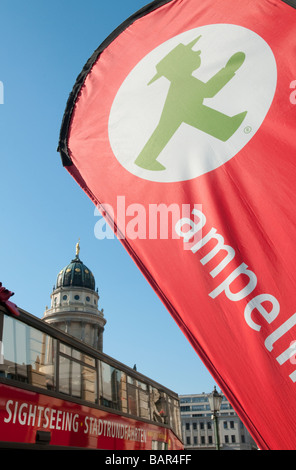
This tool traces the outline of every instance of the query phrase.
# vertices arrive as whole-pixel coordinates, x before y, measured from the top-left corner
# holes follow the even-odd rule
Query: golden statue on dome
[[[80,239],[79,237],[78,243],[76,245],[76,258],[79,258],[80,248]]]

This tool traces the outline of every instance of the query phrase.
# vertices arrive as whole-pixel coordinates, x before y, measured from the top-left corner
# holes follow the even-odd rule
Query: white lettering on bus
[[[146,430],[131,424],[126,424],[116,421],[101,419],[90,416],[85,416],[84,421],[80,418],[79,414],[65,411],[54,408],[40,406],[25,402],[14,401],[10,399],[6,403],[5,409],[6,413],[3,420],[6,424],[10,423],[23,426],[36,426],[59,431],[79,432],[79,426],[84,426],[83,433],[87,434],[140,442],[147,442]]]
[[[4,417],[4,423],[10,423],[31,426],[35,426],[35,424],[39,427],[41,426],[46,429],[55,429],[65,431],[70,431],[77,432],[79,423],[78,424],[79,415],[49,407],[46,408],[24,402],[20,404],[18,401],[8,400],[6,403],[6,408],[7,416]]]
[[[147,438],[145,430],[131,425],[126,425],[116,421],[98,419],[90,416],[86,416],[84,422],[84,433],[94,435],[134,441],[141,442],[146,442]]]

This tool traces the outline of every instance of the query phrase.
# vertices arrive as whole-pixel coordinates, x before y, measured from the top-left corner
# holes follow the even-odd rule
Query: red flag
[[[246,4],[231,0],[171,0],[153,2],[125,22],[95,51],[78,78],[68,102],[62,126],[59,147],[64,165],[93,201],[104,208],[104,214],[128,251],[168,309],[254,437],[261,449],[295,449],[296,391],[295,344],[296,336],[296,287],[295,276],[296,248],[295,186],[296,176],[296,108],[295,104],[296,56],[296,12],[293,6],[280,0],[251,0]]]

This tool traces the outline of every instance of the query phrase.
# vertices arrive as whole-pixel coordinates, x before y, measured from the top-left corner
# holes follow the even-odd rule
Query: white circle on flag
[[[241,26],[225,24],[216,24],[199,27],[183,33],[170,39],[153,50],[138,63],[123,82],[116,95],[109,116],[109,139],[113,153],[122,166],[131,173],[143,179],[158,182],[175,182],[193,179],[216,169],[231,159],[250,141],[262,124],[271,105],[275,92],[277,80],[277,71],[275,58],[270,47],[258,34]],[[174,58],[175,50],[181,43],[186,50],[196,51],[197,68],[190,73],[192,86],[192,103],[198,102],[190,111],[192,116],[183,121],[182,96],[182,85],[175,83],[170,67],[182,70],[182,54]],[[222,72],[234,55],[238,57],[244,57],[239,67],[226,79]],[[229,137],[221,138],[220,131],[229,125],[240,115],[242,121]],[[138,163],[145,152],[144,165]],[[207,118],[205,125],[202,118],[204,111]],[[213,83],[212,92],[208,92],[210,83]],[[147,165],[149,159],[157,163]],[[196,115],[202,116],[196,124]],[[195,91],[198,91],[199,100],[196,99]],[[224,78],[218,78],[221,72]]]

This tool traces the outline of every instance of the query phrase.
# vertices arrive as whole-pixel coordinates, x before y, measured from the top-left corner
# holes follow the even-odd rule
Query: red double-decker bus
[[[18,317],[11,315],[3,304],[0,308],[0,447],[32,448],[82,448],[116,450],[182,450],[180,417],[178,396],[173,392],[112,358],[94,349],[44,322],[21,309]]]

